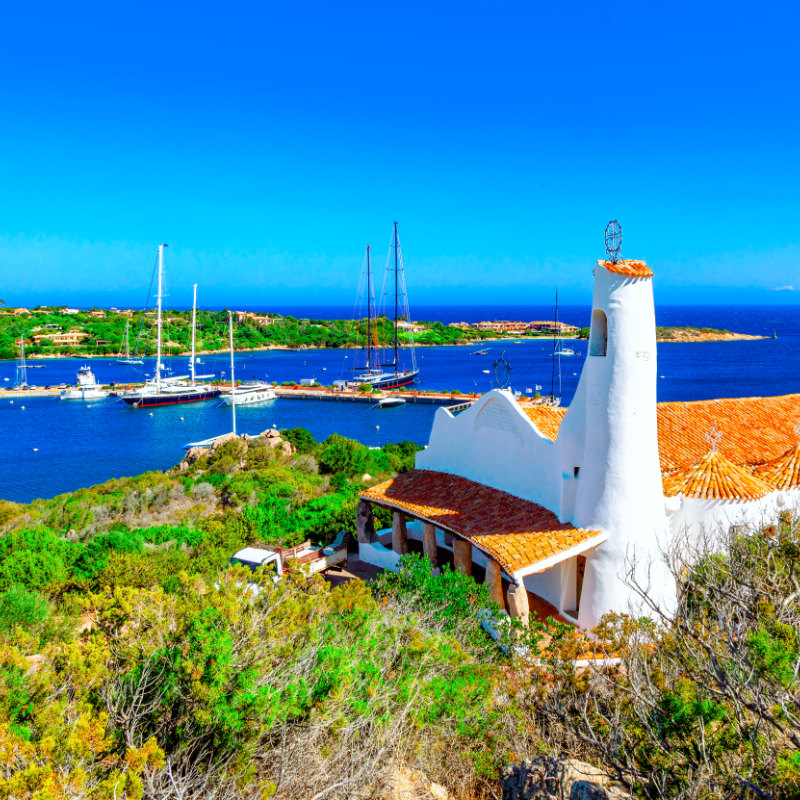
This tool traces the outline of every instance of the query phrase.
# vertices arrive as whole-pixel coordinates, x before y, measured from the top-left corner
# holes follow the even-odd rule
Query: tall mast
[[[195,365],[196,343],[196,316],[197,294],[197,284],[194,284],[193,289],[192,329],[191,336],[191,346],[190,369],[191,381],[194,386],[195,383]]]
[[[156,385],[156,389],[160,390],[161,378],[162,336],[162,285],[163,263],[163,250],[166,244],[161,244],[158,248],[158,273],[157,296],[157,352],[155,378]]]
[[[25,387],[27,386],[27,368],[25,360],[24,345],[24,338],[25,334],[23,330],[21,334],[20,344],[21,346],[21,362],[18,369],[19,374],[18,381],[18,385]]]
[[[397,375],[399,362],[398,355],[398,295],[399,291],[398,262],[398,251],[399,247],[397,221],[394,221],[394,261],[395,287],[394,298],[395,302],[394,315],[394,359],[395,375]]]
[[[232,321],[232,313],[229,309],[229,327],[230,349],[231,390],[232,396],[231,409],[232,407],[232,432],[236,435],[236,408],[235,385],[234,360],[233,330]]]
[[[130,360],[129,343],[129,322],[126,318],[125,340],[125,344],[126,360]]]
[[[367,245],[367,312],[368,316],[367,337],[367,357],[366,362],[367,372],[370,372],[372,367],[372,299],[371,273],[370,250],[370,246]]]
[[[560,399],[562,391],[561,368],[560,328],[558,320],[558,294],[556,288],[555,303],[555,316],[554,325],[555,329],[553,343],[553,358],[551,384],[551,398],[555,399],[555,377],[556,367],[558,370],[559,391],[558,396]]]

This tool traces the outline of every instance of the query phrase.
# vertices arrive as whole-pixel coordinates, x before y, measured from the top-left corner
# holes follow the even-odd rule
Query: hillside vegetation
[[[680,592],[677,613],[657,608],[641,588],[646,615],[606,617],[591,642],[556,622],[506,628],[482,586],[446,568],[437,576],[420,556],[407,556],[400,574],[385,573],[370,586],[356,580],[336,586],[293,570],[277,584],[268,570],[224,569],[233,551],[257,540],[294,545],[306,538],[324,544],[352,523],[359,487],[412,466],[415,446],[406,442],[373,451],[339,435],[317,443],[306,430],[281,431],[286,446],[271,447],[266,440],[232,441],[168,473],[151,473],[24,505],[0,504],[0,798],[231,798],[381,798],[398,769],[410,769],[444,785],[454,798],[501,797],[500,768],[525,756],[579,757],[604,768],[634,796],[650,798],[799,798],[800,787],[800,530],[792,513],[761,530],[727,532],[721,542],[687,544],[669,554]],[[498,647],[480,624],[486,615],[505,636]],[[573,658],[588,651],[613,658],[577,666]]]
[[[18,340],[24,333],[27,354],[32,356],[79,355],[116,356],[124,340],[126,320],[130,327],[130,348],[133,353],[139,338],[138,354],[154,355],[155,339],[152,311],[143,319],[143,311],[136,312],[130,317],[104,310],[105,316],[93,316],[91,311],[82,310],[75,314],[67,314],[55,309],[38,309],[33,313],[18,315],[0,314],[0,358],[11,359],[19,356]],[[368,321],[300,319],[289,316],[274,316],[275,324],[263,324],[262,318],[249,316],[234,326],[234,346],[240,350],[272,347],[291,348],[339,348],[365,345]],[[197,352],[228,349],[228,312],[197,310]],[[164,311],[164,351],[167,356],[189,352],[191,335],[191,311]],[[419,345],[459,344],[476,339],[486,338],[490,335],[476,330],[465,331],[437,322],[419,323],[422,329],[413,334],[413,341]],[[394,325],[385,316],[373,322],[373,340],[389,346],[393,341]],[[47,336],[65,333],[87,334],[78,343],[60,345]],[[412,334],[400,329],[399,342],[404,347],[412,341]],[[33,336],[45,337],[34,344]]]

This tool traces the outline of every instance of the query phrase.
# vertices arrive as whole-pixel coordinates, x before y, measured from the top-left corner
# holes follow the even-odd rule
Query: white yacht
[[[221,394],[221,400],[226,405],[238,405],[236,406],[262,404],[276,399],[277,395],[270,384],[263,382],[243,384],[226,391]]]
[[[95,376],[90,367],[85,365],[78,370],[76,380],[76,386],[65,390],[60,395],[61,400],[87,401],[100,400],[108,397],[109,391],[103,389],[101,385],[97,383]]]

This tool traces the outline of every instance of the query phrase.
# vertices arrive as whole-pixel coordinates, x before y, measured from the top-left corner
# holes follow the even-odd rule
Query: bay
[[[215,401],[147,410],[132,409],[118,399],[94,404],[68,403],[55,398],[0,399],[0,432],[7,450],[0,464],[0,498],[24,503],[123,476],[174,466],[182,458],[182,445],[230,430],[230,410]],[[658,400],[664,401],[787,394],[800,391],[800,308],[795,306],[739,307],[666,306],[657,308],[657,324],[703,326],[769,336],[776,330],[778,338],[755,341],[658,345]],[[306,427],[320,440],[335,432],[373,446],[406,439],[426,444],[437,407],[409,404],[395,409],[375,410],[367,404],[280,399],[267,406],[237,409],[238,431],[254,434],[270,427]],[[493,362],[504,351],[511,365],[511,388],[523,392],[541,385],[543,394],[549,392],[553,375],[552,341],[523,339],[519,345],[509,341],[487,343],[488,356],[473,355],[474,347],[427,347],[418,349],[419,388],[484,392],[494,387]],[[261,378],[282,382],[312,377],[326,385],[348,375],[355,353],[341,350],[272,351],[237,353],[237,379]],[[552,308],[542,306],[417,308],[414,318],[472,322],[484,319],[552,319]],[[39,385],[72,383],[84,359],[52,359],[30,362],[29,383]],[[93,358],[89,361],[99,381],[123,383],[143,379],[152,369],[153,359],[146,359],[144,367],[133,368],[116,364],[114,359]],[[569,342],[577,354],[561,359],[563,403],[570,403],[586,353],[586,342]],[[348,315],[342,308],[270,308],[300,317],[329,319]],[[199,370],[223,377],[229,370],[229,355],[204,355]],[[589,307],[565,307],[559,311],[562,321],[582,326],[588,324]],[[0,385],[7,387],[14,382],[15,363],[0,362]],[[173,359],[176,373],[186,374],[187,359]]]

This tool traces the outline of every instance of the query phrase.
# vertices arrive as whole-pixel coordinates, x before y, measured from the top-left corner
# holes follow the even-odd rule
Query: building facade
[[[415,538],[431,560],[440,561],[443,547],[464,572],[480,567],[493,597],[513,614],[525,616],[533,597],[581,627],[591,630],[607,612],[638,613],[642,598],[632,587],[632,579],[668,607],[676,591],[663,557],[678,537],[746,523],[760,524],[795,504],[800,488],[800,395],[658,404],[656,398],[657,362],[652,272],[643,261],[596,262],[589,346],[574,399],[568,409],[521,403],[508,391],[493,390],[456,416],[443,407],[437,412],[428,446],[417,455],[415,469],[362,493],[357,522],[361,557],[391,569]],[[372,504],[393,510],[392,550],[380,543],[372,521]]]

